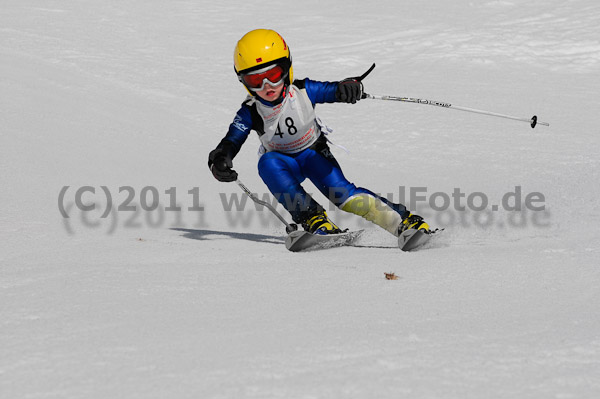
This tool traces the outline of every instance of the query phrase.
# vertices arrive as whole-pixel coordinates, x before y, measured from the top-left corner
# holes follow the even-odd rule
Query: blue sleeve
[[[238,153],[246,140],[252,128],[252,118],[250,108],[244,104],[238,111],[232,123],[230,124],[229,129],[225,137],[221,141],[220,145],[228,146],[232,152],[232,157]]]
[[[304,86],[306,90],[307,94],[313,105],[320,103],[332,103],[336,102],[336,93],[338,82],[327,82],[315,81],[308,79],[304,79]]]

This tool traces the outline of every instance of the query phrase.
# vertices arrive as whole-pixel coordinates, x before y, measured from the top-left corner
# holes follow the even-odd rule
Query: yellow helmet
[[[293,80],[293,72],[291,54],[288,46],[283,37],[273,30],[265,29],[256,29],[245,34],[238,42],[234,51],[234,69],[239,78],[243,74],[262,69],[275,64],[280,65],[286,75],[285,82],[288,86]]]

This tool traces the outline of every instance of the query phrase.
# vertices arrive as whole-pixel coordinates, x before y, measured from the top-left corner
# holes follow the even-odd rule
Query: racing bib
[[[264,133],[260,135],[260,141],[267,152],[274,151],[285,153],[295,153],[303,150],[309,147],[316,141],[320,134],[320,128],[316,121],[316,116],[314,109],[310,100],[304,89],[300,89],[293,85],[291,85],[285,99],[279,104],[273,107],[262,104],[260,101],[253,100],[257,112],[264,122],[263,129]]]

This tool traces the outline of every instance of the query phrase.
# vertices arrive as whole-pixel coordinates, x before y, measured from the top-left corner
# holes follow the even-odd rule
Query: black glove
[[[336,100],[340,102],[352,103],[353,104],[360,100],[362,96],[363,92],[363,83],[355,78],[347,78],[338,83],[336,94]]]
[[[212,151],[209,155],[209,160],[208,164],[211,171],[214,176],[218,181],[225,182],[231,182],[236,180],[238,176],[237,172],[232,169],[232,157],[230,153],[221,147],[217,147],[216,149]]]

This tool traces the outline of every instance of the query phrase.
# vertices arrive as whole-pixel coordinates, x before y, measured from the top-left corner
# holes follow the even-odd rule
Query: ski
[[[321,235],[312,234],[306,231],[292,231],[287,237],[285,243],[287,249],[292,252],[309,251],[350,245],[362,234],[363,230],[356,230],[337,234]]]
[[[403,251],[411,251],[420,247],[427,243],[434,235],[442,231],[437,229],[432,231],[418,230],[410,229],[401,233],[398,237],[398,244],[399,248]]]
[[[292,231],[286,238],[285,245],[288,250],[292,252],[311,251],[345,246],[370,247],[370,246],[353,245],[365,230],[356,230],[337,234],[321,235],[317,235],[304,231]],[[398,238],[398,246],[401,250],[406,252],[421,248],[435,235],[440,233],[444,229],[438,229],[427,232],[420,230],[409,229],[400,234]]]

